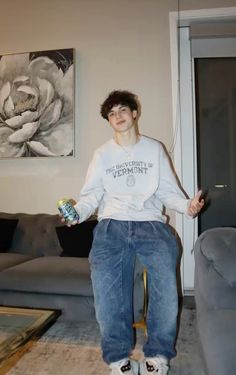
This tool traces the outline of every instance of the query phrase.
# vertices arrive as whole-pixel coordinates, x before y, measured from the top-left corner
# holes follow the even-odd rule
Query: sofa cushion
[[[11,218],[15,218],[19,220],[14,234],[12,243],[11,248],[9,252],[19,253],[35,257],[51,255],[58,255],[61,253],[61,249],[56,232],[55,227],[60,225],[61,221],[58,215],[46,214],[42,213],[36,214],[32,214],[18,213],[14,214],[0,213],[1,217]]]
[[[0,218],[0,252],[6,252],[10,249],[13,237],[14,232],[17,225],[18,221],[17,219],[14,219]]]
[[[21,254],[2,253],[1,253],[0,254],[0,271],[4,270],[5,269],[16,265],[24,262],[31,259],[33,258],[30,256],[25,255]]]
[[[97,224],[97,220],[91,220],[70,227],[66,226],[57,227],[56,230],[58,236],[59,242],[63,250],[61,254],[62,257],[88,257],[92,245],[93,235],[93,230]]]
[[[52,256],[47,256],[33,259],[5,270],[0,273],[0,281],[1,289],[4,290],[18,291],[36,293],[49,293],[75,295],[93,296],[92,285],[90,278],[90,266],[87,258],[67,258]]]

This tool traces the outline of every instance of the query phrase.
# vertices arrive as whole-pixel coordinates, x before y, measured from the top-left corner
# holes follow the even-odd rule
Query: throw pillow
[[[65,257],[88,257],[92,245],[93,235],[93,230],[97,224],[97,220],[90,220],[70,227],[64,226],[56,227],[57,237],[58,235],[59,242],[63,250],[60,256]]]
[[[18,222],[18,219],[10,219],[0,218],[0,252],[6,252],[10,249],[14,233],[16,226]]]

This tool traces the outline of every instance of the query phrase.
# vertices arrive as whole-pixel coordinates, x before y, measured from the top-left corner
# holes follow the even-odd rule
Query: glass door
[[[236,161],[235,157],[236,125],[236,97],[235,82],[236,36],[216,38],[192,38],[189,26],[181,26],[179,30],[180,50],[179,54],[180,74],[179,84],[180,123],[176,122],[176,146],[175,160],[179,169],[177,169],[183,186],[188,195],[192,197],[200,187],[208,193],[208,208],[193,221],[179,215],[176,219],[176,225],[180,233],[183,247],[182,266],[182,274],[184,293],[192,293],[194,286],[194,260],[193,247],[198,236],[208,228],[220,226],[236,226],[236,201]]]
[[[198,185],[206,192],[207,204],[206,208],[199,217],[198,222],[198,230],[199,234],[210,228],[226,226],[232,226],[236,227],[236,57],[214,57],[202,58],[194,58],[195,86],[196,110],[197,158],[197,167]]]

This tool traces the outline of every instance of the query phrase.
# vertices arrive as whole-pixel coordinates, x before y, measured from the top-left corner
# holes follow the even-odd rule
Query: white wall
[[[76,127],[78,155],[76,158],[52,158],[0,160],[0,211],[13,212],[56,212],[56,201],[63,197],[72,197],[76,200],[83,182],[87,167],[95,148],[112,136],[108,125],[99,115],[100,105],[108,93],[114,89],[128,89],[137,93],[142,103],[142,115],[140,121],[140,132],[162,140],[169,149],[172,142],[172,118],[169,32],[169,11],[177,11],[177,0],[17,0],[1,1],[0,44],[0,55],[41,50],[68,48],[76,48]],[[188,9],[232,6],[236,5],[236,0],[207,0],[181,0],[180,4],[181,10]]]

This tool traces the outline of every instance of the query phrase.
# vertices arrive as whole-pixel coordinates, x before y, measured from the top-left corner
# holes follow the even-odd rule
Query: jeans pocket
[[[108,227],[111,220],[112,219],[104,219],[99,222],[98,223],[94,229],[93,234],[93,241],[91,249],[89,255],[89,259],[90,265],[92,261],[97,254],[99,250],[100,249],[105,248],[108,246],[106,244],[108,240]]]

